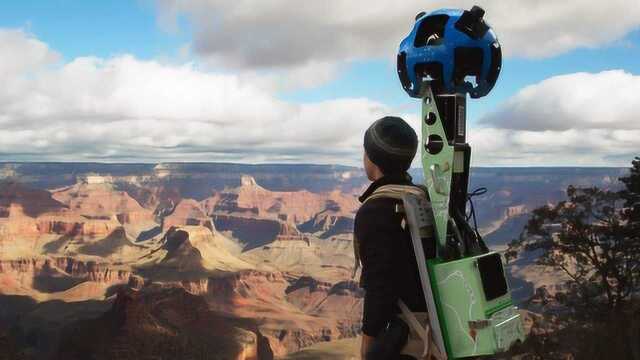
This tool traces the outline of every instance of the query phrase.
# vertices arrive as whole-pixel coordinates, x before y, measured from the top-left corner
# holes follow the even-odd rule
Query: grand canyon
[[[363,294],[354,275],[353,220],[359,205],[357,198],[369,183],[361,168],[325,165],[255,165],[212,163],[115,164],[89,163],[0,163],[0,339],[1,359],[240,359],[356,359]],[[472,168],[470,190],[486,186],[487,193],[473,199],[481,232],[491,248],[502,251],[512,239],[519,237],[532,209],[563,199],[567,185],[613,188],[628,169],[620,168]],[[535,252],[522,251],[506,268],[515,299],[525,315],[527,331],[542,331],[541,305],[563,287],[564,279],[558,273],[535,264]],[[411,170],[415,183],[423,182],[419,169]]]

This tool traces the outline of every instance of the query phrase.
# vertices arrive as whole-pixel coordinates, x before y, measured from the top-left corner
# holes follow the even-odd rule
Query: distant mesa
[[[213,231],[215,230],[212,220],[207,216],[200,203],[195,200],[189,199],[182,199],[176,206],[171,209],[167,208],[167,210],[162,213],[162,227],[165,231],[171,227],[180,226],[203,226]]]
[[[352,196],[336,191],[325,193],[314,193],[306,190],[292,191],[274,191],[268,190],[258,184],[254,178],[248,175],[243,175],[240,182],[240,186],[235,188],[226,188],[217,195],[217,200],[212,213],[220,212],[233,213],[244,213],[263,218],[277,218],[293,222],[297,224],[309,220],[317,213],[325,210],[328,201],[331,201],[346,213],[354,213],[358,206],[357,200]]]
[[[4,218],[9,217],[11,206],[19,206],[24,215],[34,218],[42,214],[49,212],[55,212],[64,210],[69,207],[53,198],[51,194],[47,190],[34,189],[15,182],[7,181],[0,181],[0,218]]]
[[[505,213],[505,217],[509,218],[521,215],[529,211],[526,205],[517,205],[515,206],[510,206],[506,208]]]
[[[89,177],[85,178],[86,181],[79,182],[72,186],[56,190],[52,194],[54,199],[66,205],[75,213],[92,217],[96,217],[100,216],[105,217],[117,216],[121,223],[139,223],[144,222],[149,223],[153,222],[153,215],[151,211],[144,208],[126,192],[116,190],[108,177]]]
[[[168,229],[161,241],[163,253],[161,261],[157,265],[164,268],[169,268],[178,273],[188,273],[192,275],[200,274],[206,276],[212,271],[217,270],[234,271],[253,268],[252,265],[240,259],[235,254],[237,245],[217,232],[202,226],[175,226]],[[153,264],[148,272],[149,277],[154,277]]]
[[[201,202],[213,219],[217,229],[221,231],[231,231],[234,237],[246,244],[246,251],[277,240],[310,241],[302,232],[317,233],[326,238],[340,234],[352,233],[352,221],[358,205],[355,197],[336,191],[325,193],[313,193],[304,190],[288,192],[270,191],[260,186],[252,176],[242,175],[239,187],[226,189]]]
[[[349,234],[353,232],[354,218],[351,214],[346,214],[342,211],[338,203],[332,200],[327,200],[326,209],[320,212],[307,222],[300,224],[299,229],[304,232],[311,233],[315,233],[322,238],[327,238],[341,234]]]
[[[255,179],[251,176],[247,175],[242,175],[241,178],[241,187],[258,187],[258,186]]]
[[[161,178],[165,178],[171,175],[171,167],[165,164],[160,163],[155,166],[154,166],[153,170],[156,177]]]
[[[19,174],[16,170],[16,166],[12,164],[4,164],[0,169],[0,181],[15,178],[17,178]]]
[[[340,174],[340,178],[343,180],[347,180],[353,178],[351,177],[357,176],[357,174],[353,174],[355,173],[350,171],[345,171]]]
[[[94,174],[86,174],[77,177],[77,183],[93,185],[94,184],[112,184],[114,179],[110,176],[105,176]]]

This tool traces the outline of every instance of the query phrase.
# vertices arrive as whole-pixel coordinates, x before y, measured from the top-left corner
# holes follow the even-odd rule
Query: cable
[[[470,210],[469,214],[465,216],[467,223],[472,217],[473,221],[474,231],[477,237],[478,242],[484,252],[488,251],[488,248],[484,242],[478,230],[477,220],[476,218],[475,209],[473,204],[472,197],[482,195],[487,192],[487,187],[480,187],[475,190],[467,195],[467,199],[470,205]]]
[[[486,193],[488,188],[484,187],[479,187],[481,188],[478,188],[472,192],[467,194],[467,199],[469,202],[470,206],[470,210],[469,214],[465,218],[467,221],[472,218],[473,218],[474,226],[477,232],[477,224],[474,205],[473,204],[472,197],[482,195]]]

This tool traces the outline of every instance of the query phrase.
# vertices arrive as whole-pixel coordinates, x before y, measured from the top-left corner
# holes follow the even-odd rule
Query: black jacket
[[[408,227],[405,231],[401,226],[403,215],[395,212],[395,205],[401,201],[390,198],[377,198],[364,203],[356,214],[354,226],[354,235],[358,238],[360,255],[362,263],[361,285],[365,290],[363,322],[362,330],[365,335],[376,337],[392,317],[399,313],[396,303],[399,298],[413,311],[426,312],[426,307]],[[362,202],[380,186],[390,184],[412,185],[411,178],[408,173],[393,175],[387,175],[373,182],[358,200]]]

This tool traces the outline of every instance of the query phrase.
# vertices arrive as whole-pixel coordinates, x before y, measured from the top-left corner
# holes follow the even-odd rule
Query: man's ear
[[[384,176],[384,174],[380,168],[379,166],[372,162],[370,163],[373,165],[374,173],[374,180],[376,180]]]

